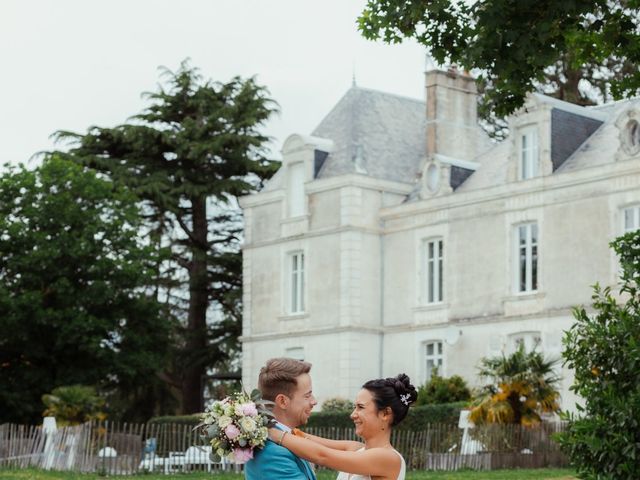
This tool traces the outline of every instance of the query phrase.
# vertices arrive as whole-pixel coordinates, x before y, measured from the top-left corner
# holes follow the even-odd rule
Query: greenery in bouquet
[[[215,402],[206,409],[202,416],[202,422],[194,428],[199,430],[206,441],[212,448],[212,461],[218,461],[223,457],[233,463],[242,464],[253,458],[255,449],[263,448],[268,437],[268,428],[275,425],[276,421],[270,409],[273,403],[262,399],[258,390],[254,390],[251,394],[240,392]]]

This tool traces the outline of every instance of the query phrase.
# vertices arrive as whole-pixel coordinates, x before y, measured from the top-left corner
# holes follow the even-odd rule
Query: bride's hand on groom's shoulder
[[[268,429],[269,439],[278,444],[282,443],[281,442],[281,438],[287,433],[283,430],[278,429],[273,427]]]

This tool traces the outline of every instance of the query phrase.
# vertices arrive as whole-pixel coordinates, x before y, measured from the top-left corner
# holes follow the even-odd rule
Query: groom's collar
[[[292,428],[285,425],[280,422],[276,422],[276,427],[279,429],[287,432],[290,433],[292,432]]]

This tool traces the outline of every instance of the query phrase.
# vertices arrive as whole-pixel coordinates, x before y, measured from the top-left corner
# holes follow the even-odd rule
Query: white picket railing
[[[190,425],[168,424],[142,424],[106,422],[59,428],[48,426],[45,421],[45,426],[29,426],[9,424],[0,425],[0,467],[22,468],[33,467],[46,469],[126,475],[149,471],[164,473],[222,470],[232,468],[228,463],[211,461],[209,448],[205,447]],[[423,431],[397,430],[393,432],[392,443],[403,455],[409,468],[420,470],[455,470],[465,468],[479,469],[561,467],[567,466],[568,462],[553,438],[553,434],[563,430],[565,425],[548,423],[533,429],[511,425],[493,426],[473,431],[471,435],[477,447],[472,453],[463,445],[469,441],[457,425],[431,424]],[[307,428],[309,433],[335,439],[356,439],[353,428]]]

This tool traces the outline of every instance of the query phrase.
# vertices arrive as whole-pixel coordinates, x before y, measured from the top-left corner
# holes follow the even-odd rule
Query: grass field
[[[406,480],[550,480],[576,480],[571,470],[543,469],[535,470],[501,470],[488,472],[472,471],[450,472],[408,472]],[[17,470],[5,469],[0,469],[0,479],[5,480],[100,480],[106,478],[97,474],[83,474],[64,472],[48,472],[30,469]],[[213,480],[239,480],[244,479],[243,475],[222,473],[211,474],[203,473],[191,473],[187,474],[164,475],[148,474],[133,476],[118,476],[118,478],[136,480]],[[318,475],[318,480],[334,480],[336,476],[333,472],[321,471]]]

